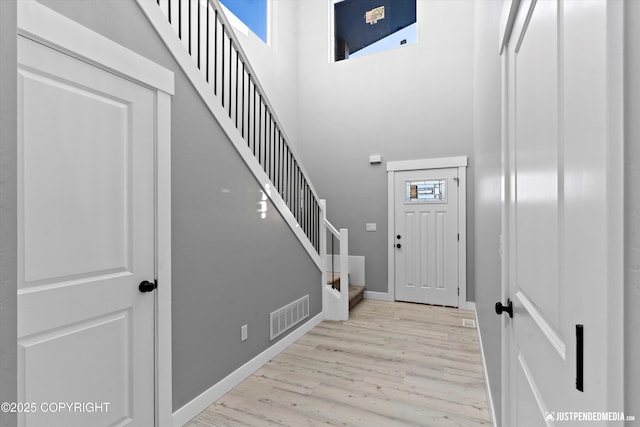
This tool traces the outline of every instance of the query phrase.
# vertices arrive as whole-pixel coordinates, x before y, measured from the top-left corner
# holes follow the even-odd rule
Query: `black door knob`
[[[401,244],[399,242],[397,245],[396,243],[396,248],[399,248],[397,249],[401,248]]]
[[[399,235],[396,236],[399,241],[401,239],[401,235],[397,234]]]
[[[139,285],[139,291],[144,293],[146,292],[150,292],[156,289],[157,288],[157,284],[156,282],[142,281]]]
[[[513,305],[512,301],[509,299],[507,300],[507,304],[506,306],[504,305],[500,302],[496,302],[495,307],[496,314],[500,315],[501,314],[505,312],[508,313],[510,318],[513,318]]]

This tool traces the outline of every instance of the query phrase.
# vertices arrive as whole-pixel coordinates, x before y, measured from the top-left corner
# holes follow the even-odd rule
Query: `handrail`
[[[325,217],[324,222],[326,226],[332,234],[338,238],[339,241],[340,239],[340,233],[336,227],[334,226],[333,226]]]
[[[337,229],[326,219],[326,200],[320,200],[321,212],[321,225],[320,252],[325,264],[329,263],[331,265],[326,265],[322,273],[323,293],[323,311],[327,320],[347,320],[349,317],[349,274],[348,229]],[[340,289],[339,293],[334,287],[333,284],[335,276],[335,259],[336,255],[334,245],[334,237],[337,237],[339,243],[340,283]],[[327,241],[327,230],[331,231],[331,248],[329,253]],[[327,275],[331,273],[331,287],[327,287]],[[330,262],[327,258],[331,256]]]
[[[297,155],[263,88],[218,0],[155,0],[209,86],[260,165],[316,251],[320,253],[320,212],[319,197]]]

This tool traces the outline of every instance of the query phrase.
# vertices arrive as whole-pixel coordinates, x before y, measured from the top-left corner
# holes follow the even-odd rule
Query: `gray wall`
[[[310,313],[312,317],[321,311],[321,284],[320,272],[272,204],[268,203],[267,217],[262,219],[257,211],[262,195],[259,186],[179,68],[133,0],[101,1],[41,0],[44,4],[124,46],[174,71],[176,92],[172,100],[172,208],[173,296],[172,300],[173,342],[173,411],[177,410],[271,345],[269,341],[269,312],[306,294],[310,294]],[[248,340],[240,343],[240,326],[248,323]]]
[[[640,2],[629,1],[625,3],[625,184],[625,340],[625,413],[636,417],[636,423],[640,418],[640,309],[640,238],[640,119],[640,63]]]
[[[473,251],[475,270],[476,306],[491,391],[496,415],[499,424],[501,413],[501,335],[500,318],[495,314],[494,305],[501,297],[501,260],[499,254],[501,223],[501,60],[498,54],[498,32],[503,3],[491,0],[475,0],[474,5],[474,97],[473,101],[474,111],[473,128],[474,132],[475,208],[475,239]]]
[[[16,111],[16,84],[17,80],[16,47],[16,0],[0,0],[0,402],[16,402],[16,390],[16,297],[17,293],[16,232],[16,187],[16,138],[17,134]],[[15,414],[0,412],[0,426],[13,426],[17,420]]]
[[[387,292],[387,176],[384,161],[469,155],[467,207],[468,211],[468,237],[474,234],[473,153],[473,3],[469,1],[443,0],[418,1],[418,43],[361,58],[329,63],[329,8],[326,0],[306,0],[300,5],[299,32],[299,153],[321,197],[327,199],[329,220],[337,227],[350,229],[350,253],[366,257],[366,286],[369,291]],[[470,301],[474,299],[473,245],[468,250],[467,296]],[[382,154],[383,165],[370,165],[367,158],[372,154]],[[377,232],[365,232],[366,222],[377,222]]]

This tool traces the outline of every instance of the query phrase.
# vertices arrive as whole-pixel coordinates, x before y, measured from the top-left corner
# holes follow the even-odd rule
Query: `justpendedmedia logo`
[[[626,415],[622,412],[610,411],[560,411],[558,412],[545,412],[544,417],[545,421],[559,422],[566,421],[570,422],[574,421],[592,421],[634,421],[636,416]]]

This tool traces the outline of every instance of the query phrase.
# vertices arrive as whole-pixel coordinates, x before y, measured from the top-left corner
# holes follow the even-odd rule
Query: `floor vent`
[[[464,327],[471,328],[475,328],[476,324],[475,325],[475,320],[471,319],[462,319],[462,326]]]
[[[270,314],[270,329],[271,341],[288,330],[309,316],[309,296],[305,294],[305,296],[275,311]]]

